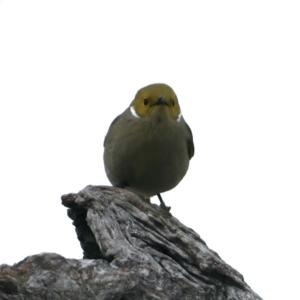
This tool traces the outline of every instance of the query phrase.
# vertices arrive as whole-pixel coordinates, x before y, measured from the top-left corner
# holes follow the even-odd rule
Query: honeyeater
[[[189,160],[194,156],[194,148],[192,132],[182,115],[177,96],[171,87],[165,84],[159,83],[149,85],[140,89],[136,94],[134,99],[126,110],[114,119],[110,126],[104,141],[104,163],[107,176],[112,185],[126,189],[135,193],[145,200],[157,194],[163,208],[170,209],[165,206],[160,194],[172,189],[180,182],[187,172],[189,165]]]

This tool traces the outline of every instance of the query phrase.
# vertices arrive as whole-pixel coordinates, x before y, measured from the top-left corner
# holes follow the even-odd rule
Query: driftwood
[[[200,299],[257,300],[261,299],[244,281],[242,275],[223,261],[217,253],[208,248],[203,240],[191,229],[186,227],[170,214],[154,204],[146,203],[134,194],[118,188],[99,186],[88,186],[77,194],[70,194],[62,196],[62,203],[68,208],[68,215],[73,221],[79,241],[84,252],[84,258],[78,260],[65,258],[57,254],[45,253],[28,257],[13,266],[4,265],[0,266],[0,299],[109,299],[129,300],[154,299]]]

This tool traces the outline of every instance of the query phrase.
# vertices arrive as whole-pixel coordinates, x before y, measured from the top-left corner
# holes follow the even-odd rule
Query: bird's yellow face
[[[165,84],[153,84],[140,89],[137,93],[132,103],[130,108],[132,113],[135,117],[139,117],[143,118],[160,116],[163,118],[169,118],[176,121],[180,121],[181,116],[181,112],[177,97],[175,93],[172,88]]]

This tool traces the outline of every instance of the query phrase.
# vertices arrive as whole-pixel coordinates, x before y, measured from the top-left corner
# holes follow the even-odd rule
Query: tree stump
[[[0,299],[43,299],[59,300],[64,299],[139,300],[143,299],[206,300],[262,300],[245,282],[242,275],[223,261],[217,253],[208,248],[205,243],[196,232],[182,224],[175,218],[157,205],[144,202],[136,195],[120,188],[101,186],[88,186],[77,194],[70,194],[62,196],[62,204],[68,208],[68,215],[73,221],[79,241],[83,250],[83,259],[67,259],[57,254],[45,253],[31,256],[12,266],[0,265]]]

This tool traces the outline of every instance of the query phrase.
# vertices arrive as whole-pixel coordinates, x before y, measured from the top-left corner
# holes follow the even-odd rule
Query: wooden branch
[[[243,281],[243,276],[224,262],[217,253],[208,248],[204,241],[191,229],[182,224],[170,214],[156,205],[147,203],[134,194],[118,188],[101,186],[88,186],[77,194],[70,194],[62,196],[62,203],[68,208],[68,215],[73,221],[79,241],[84,252],[84,259],[78,260],[65,258],[57,254],[46,253],[28,257],[14,266],[0,265],[0,299],[114,299],[125,300],[158,299],[176,299],[180,300],[189,299],[221,300],[225,299],[256,300],[262,299]]]

